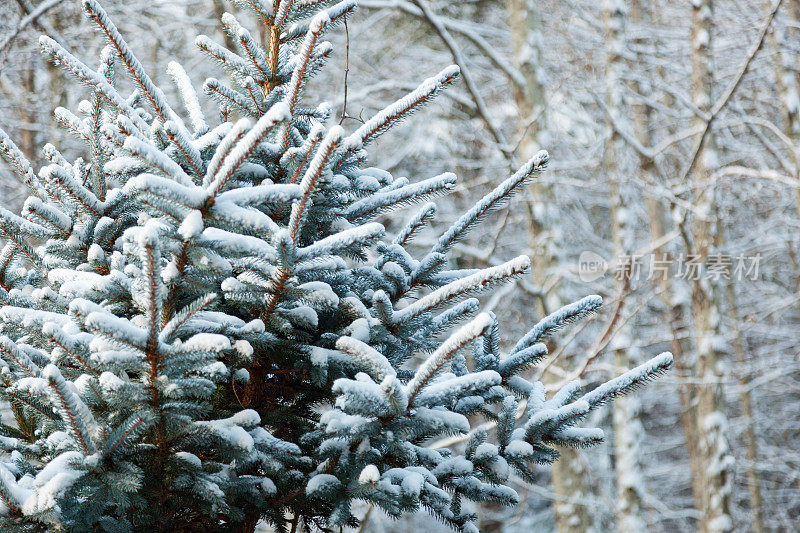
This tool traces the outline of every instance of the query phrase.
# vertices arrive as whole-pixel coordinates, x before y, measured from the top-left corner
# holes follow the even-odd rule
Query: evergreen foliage
[[[543,170],[549,157],[542,151],[447,229],[429,252],[415,259],[406,245],[435,216],[434,204],[424,204],[395,237],[387,236],[375,216],[449,192],[456,181],[450,173],[413,183],[367,166],[364,146],[420,107],[458,77],[457,67],[445,69],[347,135],[340,126],[328,126],[331,108],[302,101],[304,86],[332,52],[322,33],[355,9],[355,2],[236,0],[236,4],[253,10],[271,38],[265,50],[230,13],[221,20],[238,48],[232,51],[201,35],[195,44],[226,70],[234,85],[209,78],[202,91],[219,103],[223,120],[215,126],[203,115],[196,92],[180,64],[168,67],[187,112],[175,112],[96,0],[82,0],[85,13],[109,41],[94,70],[47,36],[41,39],[42,50],[89,89],[77,113],[57,108],[57,120],[86,143],[86,156],[70,163],[52,144],[43,147],[50,164],[36,172],[7,135],[0,131],[0,152],[32,191],[20,217],[0,208],[0,229],[6,242],[0,254],[0,360],[3,397],[11,406],[16,422],[0,425],[0,526],[3,530],[138,531],[250,531],[263,519],[285,532],[300,522],[327,530],[358,523],[351,511],[352,500],[370,501],[394,517],[423,508],[459,531],[476,531],[475,516],[463,504],[464,500],[515,503],[519,498],[508,482],[513,473],[531,481],[531,465],[556,460],[554,445],[587,446],[602,439],[602,430],[576,427],[589,410],[668,369],[672,357],[665,353],[585,395],[571,382],[547,400],[543,386],[521,375],[547,354],[542,340],[559,327],[598,309],[599,297],[589,297],[544,318],[505,355],[500,350],[498,318],[480,311],[474,295],[529,271],[530,259],[523,256],[484,270],[449,270],[445,253],[491,211]],[[432,438],[469,434],[462,451],[426,447]],[[129,96],[118,93],[115,76],[126,71],[136,88]],[[496,424],[496,437],[490,437],[479,419]]]

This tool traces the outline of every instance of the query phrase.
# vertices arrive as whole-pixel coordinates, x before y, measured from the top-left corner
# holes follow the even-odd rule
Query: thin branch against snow
[[[740,85],[752,62],[763,46],[770,27],[781,5],[784,0],[776,0],[773,4],[762,25],[757,38],[751,46],[737,74],[720,97],[715,102],[710,109],[708,118],[705,122],[705,127],[693,149],[689,162],[682,173],[680,182],[684,182],[695,167],[712,125],[714,121],[729,102]]]
[[[468,91],[471,95],[478,113],[492,136],[498,148],[506,159],[511,162],[510,148],[501,133],[491,121],[490,114],[478,90],[475,82],[458,45],[452,37],[445,26],[433,12],[425,0],[411,0],[414,5],[420,9],[424,18],[435,30],[451,53],[454,63],[459,67]]]
[[[16,28],[0,43],[0,60],[2,59],[2,55],[6,49],[19,34],[21,33],[30,25],[38,22],[40,18],[52,9],[62,3],[64,0],[48,0],[40,4],[20,21]]]
[[[439,19],[446,29],[462,35],[471,41],[500,71],[504,73],[511,83],[518,88],[524,88],[525,80],[521,72],[500,55],[490,43],[481,35],[462,21],[440,16]],[[410,2],[402,0],[368,0],[359,2],[359,7],[369,9],[383,9],[396,8],[410,15],[420,18],[425,18],[424,14],[421,9]]]

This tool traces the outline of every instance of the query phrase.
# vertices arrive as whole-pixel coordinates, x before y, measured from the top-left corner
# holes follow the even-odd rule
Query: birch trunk
[[[699,530],[706,533],[726,532],[733,529],[730,505],[732,478],[732,460],[727,439],[728,426],[721,393],[720,347],[722,343],[720,319],[715,283],[702,274],[692,278],[692,298],[696,353],[698,448],[703,468],[702,517]],[[700,261],[705,261],[715,248],[715,186],[711,174],[716,164],[716,149],[713,137],[710,132],[704,145],[700,147],[700,153],[691,178],[696,195],[694,200],[693,253]],[[698,108],[708,111],[711,105],[713,79],[710,66],[710,58],[712,23],[712,0],[696,0],[692,5],[691,46],[692,85],[693,99]],[[704,126],[702,119],[695,117],[696,126]]]
[[[639,452],[639,443],[643,433],[643,427],[639,418],[641,407],[639,399],[632,395],[615,399],[613,410],[617,529],[622,533],[642,531],[645,527],[641,515],[643,503],[642,473]],[[614,258],[619,259],[632,256],[635,244],[629,205],[633,195],[632,185],[623,176],[618,164],[621,139],[612,127],[604,151],[604,169],[609,179],[610,189],[610,205]],[[606,67],[606,105],[617,122],[624,112],[624,104],[621,88],[621,71],[623,67],[625,4],[618,0],[610,0],[605,3],[603,20],[607,54]],[[638,364],[630,325],[625,324],[615,335],[611,344],[615,365],[619,368],[629,368]],[[628,284],[624,277],[633,275],[630,269],[623,269],[621,276],[617,276],[615,294],[623,294]]]
[[[512,49],[514,65],[522,74],[525,81],[524,87],[514,87],[514,95],[519,117],[518,129],[522,137],[519,146],[519,159],[526,160],[533,156],[546,141],[546,100],[543,69],[541,62],[542,50],[541,19],[535,0],[507,0],[507,9],[512,38]],[[592,525],[591,515],[585,504],[588,491],[584,464],[578,451],[570,448],[560,448],[561,457],[554,463],[551,473],[555,495],[554,510],[556,530],[560,533],[575,533],[587,531]],[[536,180],[528,187],[529,233],[528,237],[532,256],[536,258],[533,267],[533,275],[536,283],[543,288],[556,284],[550,283],[556,263],[555,244],[557,240],[556,226],[551,222],[556,219],[554,197],[548,184]],[[541,295],[539,309],[541,317],[562,306],[557,287],[553,287]],[[546,383],[560,379],[548,372],[543,378]]]
[[[693,506],[700,512],[703,487],[701,459],[698,450],[698,443],[694,386],[692,382],[693,366],[691,359],[691,351],[688,345],[686,322],[689,315],[686,303],[679,298],[673,277],[674,272],[670,270],[665,273],[659,272],[654,274],[654,280],[658,287],[663,307],[663,320],[671,335],[671,351],[674,357],[674,375],[678,382],[677,387],[680,407],[679,418],[686,443],[693,500]],[[644,195],[651,241],[658,242],[673,229],[669,209],[664,201],[652,195]],[[640,101],[632,105],[635,137],[642,146],[653,146],[653,139],[651,133],[651,108],[647,103]],[[632,1],[630,15],[632,21],[642,27],[648,24],[664,26],[662,10],[658,4],[649,6],[643,1]],[[658,170],[653,159],[639,156],[639,172],[645,182],[650,183],[658,179]],[[666,246],[653,252],[658,260],[667,265],[674,265],[675,254]],[[646,95],[647,88],[638,81],[633,81],[633,93]],[[671,109],[675,104],[674,98],[667,93],[663,98],[663,104]]]
[[[745,453],[748,464],[747,469],[747,477],[750,513],[750,525],[754,533],[764,533],[762,507],[761,479],[757,464],[758,458],[758,450],[750,389],[748,388],[750,380],[747,369],[746,340],[740,326],[740,315],[734,283],[735,279],[729,279],[725,287],[728,315],[732,329],[732,348],[736,361],[740,368],[738,375],[738,379],[741,392],[739,400],[745,425],[742,437],[745,447]],[[720,239],[724,238],[721,229],[719,229]]]

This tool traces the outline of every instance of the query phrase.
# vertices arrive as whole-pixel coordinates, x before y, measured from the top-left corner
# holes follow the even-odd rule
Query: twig
[[[364,533],[366,524],[369,518],[374,506],[375,505],[371,503],[368,508],[364,516],[361,521],[360,525],[356,533]]]
[[[455,64],[459,67],[465,84],[475,104],[478,115],[481,117],[505,159],[510,163],[512,158],[509,149],[502,135],[491,122],[488,111],[483,100],[479,94],[471,73],[465,62],[460,49],[444,25],[432,11],[425,0],[411,0],[422,12],[423,17],[434,29],[449,50]]]
[[[345,46],[345,53],[344,86],[343,105],[341,117],[339,121],[339,125],[342,124],[347,115],[348,80],[349,66],[349,54],[350,44],[349,31],[346,16],[344,19],[344,26],[346,39]]]
[[[594,98],[603,111],[609,123],[614,131],[618,134],[642,157],[647,160],[652,160],[655,155],[654,149],[646,147],[639,142],[633,134],[619,124],[617,122],[611,111],[601,97],[592,90],[592,94]]]
[[[745,60],[741,66],[737,75],[728,87],[726,91],[719,97],[712,107],[710,111],[703,130],[699,139],[694,148],[692,157],[688,165],[682,174],[680,182],[684,182],[694,168],[704,145],[712,124],[716,118],[728,103],[741,83],[751,64],[758,52],[762,49],[769,29],[783,0],[776,0],[771,10],[767,16],[761,28],[758,39],[754,42],[749,51]]]
[[[37,7],[21,20],[17,27],[0,45],[0,55],[4,52],[7,46],[24,30],[51,9],[55,7],[64,0],[51,0],[38,5]]]
[[[652,160],[669,146],[683,139],[700,133],[701,137],[694,147],[689,165],[685,169],[678,183],[684,182],[695,166],[704,143],[716,118],[729,102],[741,83],[753,60],[764,44],[767,33],[783,0],[777,0],[767,16],[759,33],[758,39],[752,44],[745,60],[741,66],[737,75],[725,91],[717,100],[707,114],[694,107],[693,112],[703,120],[703,125],[692,127],[682,131],[653,147],[646,147],[636,139],[634,135],[617,122],[604,102],[596,93],[592,93],[595,99],[600,106],[614,131],[620,135],[639,155],[648,160]]]
[[[461,21],[440,17],[441,22],[448,30],[462,35],[469,40],[502,72],[515,87],[521,90],[525,89],[526,83],[522,73],[501,56],[482,36]],[[359,8],[374,9],[384,9],[395,8],[415,17],[424,18],[420,10],[409,2],[402,0],[381,0],[375,1],[366,0],[359,2]]]

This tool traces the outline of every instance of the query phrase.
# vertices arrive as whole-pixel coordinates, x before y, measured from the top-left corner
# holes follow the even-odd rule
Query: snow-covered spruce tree
[[[584,395],[573,381],[547,399],[542,383],[526,381],[520,374],[547,355],[543,341],[557,329],[598,309],[600,297],[590,296],[541,320],[506,353],[501,353],[499,324],[492,313],[481,313],[473,295],[526,272],[531,262],[526,256],[483,270],[447,270],[446,254],[458,240],[544,168],[548,155],[542,151],[455,222],[422,257],[413,258],[406,246],[434,216],[434,204],[423,204],[395,236],[387,236],[375,216],[449,192],[456,178],[450,173],[413,183],[365,165],[364,146],[425,103],[458,76],[457,68],[447,68],[346,136],[341,127],[328,125],[330,107],[300,105],[304,85],[332,52],[321,33],[353,10],[356,2],[236,0],[266,26],[267,50],[229,13],[222,20],[238,48],[230,51],[202,35],[195,40],[200,49],[226,69],[235,86],[209,78],[202,91],[220,103],[222,124],[208,124],[184,69],[174,63],[168,68],[187,109],[183,117],[172,108],[96,1],[83,0],[84,11],[109,41],[94,70],[49,38],[40,39],[45,53],[90,89],[77,114],[57,108],[56,119],[86,143],[86,155],[70,162],[50,143],[42,148],[50,163],[36,173],[9,137],[0,131],[0,152],[32,190],[20,217],[0,208],[0,229],[7,242],[0,253],[2,391],[16,419],[0,426],[0,526],[2,530],[139,531],[251,531],[261,519],[284,531],[304,525],[328,530],[358,523],[350,511],[353,500],[369,501],[393,516],[423,508],[458,530],[477,531],[464,500],[515,503],[519,497],[508,484],[512,473],[533,482],[530,465],[556,460],[554,445],[586,446],[602,439],[602,430],[576,427],[589,410],[638,386],[669,367],[672,357],[665,353]],[[431,438],[469,433],[461,451],[425,447]],[[118,71],[127,71],[136,89],[125,97],[114,87]],[[471,429],[470,419],[487,422]]]

